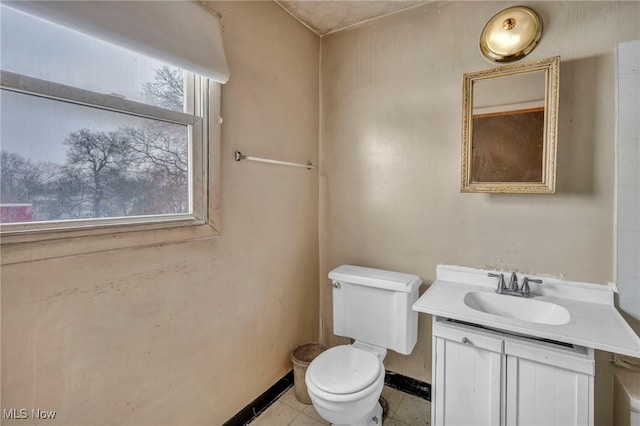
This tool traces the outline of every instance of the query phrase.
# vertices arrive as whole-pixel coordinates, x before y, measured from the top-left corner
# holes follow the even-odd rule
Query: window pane
[[[4,70],[62,84],[133,100],[178,111],[184,111],[184,72],[180,69],[122,48],[5,7],[0,7],[0,39],[1,65]]]
[[[2,222],[44,221],[168,214],[191,213],[189,194],[189,127],[184,125],[139,117],[3,90],[0,93],[1,190],[0,195]]]

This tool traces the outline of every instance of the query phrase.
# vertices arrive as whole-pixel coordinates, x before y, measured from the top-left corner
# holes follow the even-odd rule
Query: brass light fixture
[[[521,59],[534,49],[542,35],[542,21],[539,15],[529,7],[517,6],[505,9],[493,16],[485,26],[480,37],[480,49],[484,57],[493,62],[511,62]]]

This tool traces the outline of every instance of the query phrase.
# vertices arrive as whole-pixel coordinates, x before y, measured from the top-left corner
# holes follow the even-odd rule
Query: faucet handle
[[[517,276],[515,272],[512,272],[509,285],[509,289],[513,291],[518,291],[518,283]]]
[[[526,296],[530,296],[530,291],[529,282],[542,283],[542,279],[532,279],[525,276],[523,279],[521,290]]]
[[[499,278],[498,287],[496,291],[498,293],[502,293],[505,289],[506,291],[506,286],[503,274],[498,274],[488,273],[488,276],[491,277]]]

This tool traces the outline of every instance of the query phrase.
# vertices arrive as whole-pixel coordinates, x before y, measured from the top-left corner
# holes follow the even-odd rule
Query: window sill
[[[45,238],[40,237],[35,241],[32,235],[11,235],[2,237],[0,262],[1,266],[27,262],[104,252],[132,248],[148,247],[216,237],[220,234],[213,223],[195,224],[176,223],[169,225],[165,223],[126,226],[116,230],[108,227],[97,229],[48,232]]]

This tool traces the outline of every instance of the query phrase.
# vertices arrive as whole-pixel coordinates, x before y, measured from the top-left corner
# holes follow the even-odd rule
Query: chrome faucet
[[[542,279],[532,279],[525,276],[523,279],[522,286],[520,291],[526,296],[523,297],[531,297],[530,291],[529,282],[533,282],[541,284],[542,283]]]
[[[518,291],[518,281],[517,276],[515,272],[512,272],[509,284],[509,290],[514,291]]]
[[[506,286],[503,274],[498,274],[488,273],[488,276],[491,277],[499,278],[498,286],[496,290],[497,293],[502,293],[506,290]]]
[[[529,283],[533,282],[542,284],[542,280],[538,279],[532,279],[528,277],[524,277],[522,283],[521,288],[518,284],[518,279],[516,273],[512,272],[508,287],[505,283],[504,276],[503,274],[498,274],[488,273],[488,276],[498,278],[498,286],[495,292],[499,294],[504,294],[521,297],[531,297],[531,293]]]

